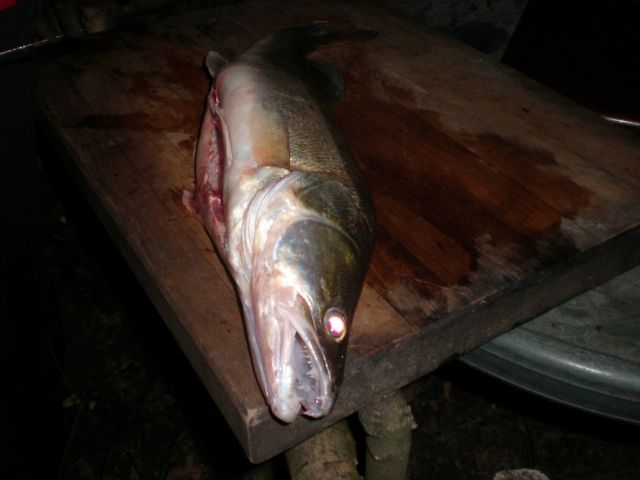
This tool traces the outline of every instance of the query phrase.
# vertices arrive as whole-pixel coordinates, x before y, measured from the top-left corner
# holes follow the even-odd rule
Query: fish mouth
[[[331,378],[323,354],[319,352],[319,342],[306,340],[298,331],[294,338],[294,350],[293,354],[296,366],[295,385],[296,394],[304,415],[316,418],[326,415],[331,408],[334,400],[331,384]]]
[[[271,307],[261,311],[262,315],[258,314],[257,323],[266,329],[256,340],[259,347],[254,354],[254,361],[258,378],[273,413],[280,420],[289,423],[295,420],[300,413],[315,418],[325,416],[331,409],[335,399],[333,377],[322,348],[306,301],[295,292],[295,299],[291,300],[291,291],[286,295],[290,300],[279,302],[277,306],[269,301]]]

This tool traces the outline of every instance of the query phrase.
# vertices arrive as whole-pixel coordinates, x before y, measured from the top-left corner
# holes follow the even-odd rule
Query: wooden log
[[[360,478],[356,469],[357,462],[355,442],[345,420],[338,423],[287,451],[286,457],[290,474],[292,480],[356,480]]]
[[[550,480],[547,476],[541,472],[537,470],[527,469],[518,469],[514,470],[506,470],[498,472],[495,476],[493,480]]]
[[[401,391],[397,391],[362,409],[358,413],[360,421],[366,433],[367,452],[366,463],[366,480],[398,480],[406,478],[407,469],[411,445],[411,432],[416,426],[410,406],[403,397]]]

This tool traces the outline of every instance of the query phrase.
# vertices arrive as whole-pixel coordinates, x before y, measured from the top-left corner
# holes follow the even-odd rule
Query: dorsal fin
[[[331,64],[324,63],[314,60],[308,60],[309,67],[313,75],[321,81],[317,81],[317,86],[321,91],[317,92],[322,97],[335,102],[341,101],[345,98],[346,92],[345,80],[335,67]]]
[[[208,71],[212,78],[216,78],[217,73],[223,68],[228,62],[224,57],[217,52],[211,50],[206,56],[205,61],[205,65]]]

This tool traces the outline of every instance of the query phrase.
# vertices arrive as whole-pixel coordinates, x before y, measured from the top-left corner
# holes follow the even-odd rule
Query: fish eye
[[[335,308],[331,308],[325,313],[324,322],[325,328],[328,333],[332,337],[337,341],[339,341],[343,339],[346,333],[347,328],[347,324],[345,315],[339,310]]]

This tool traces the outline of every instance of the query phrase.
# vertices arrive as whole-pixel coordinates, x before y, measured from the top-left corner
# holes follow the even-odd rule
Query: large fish
[[[345,143],[330,120],[329,105],[342,92],[342,78],[329,66],[308,60],[305,55],[320,45],[368,37],[370,32],[358,31],[343,33],[332,31],[326,22],[277,31],[262,39],[230,63],[212,51],[205,62],[214,80],[208,97],[196,153],[196,177],[194,193],[185,196],[185,201],[196,211],[235,280],[244,313],[245,325],[256,376],[273,414],[284,422],[292,422],[301,411],[310,417],[322,417],[332,408],[343,369],[351,321],[363,284],[373,245],[373,211],[367,192]]]

